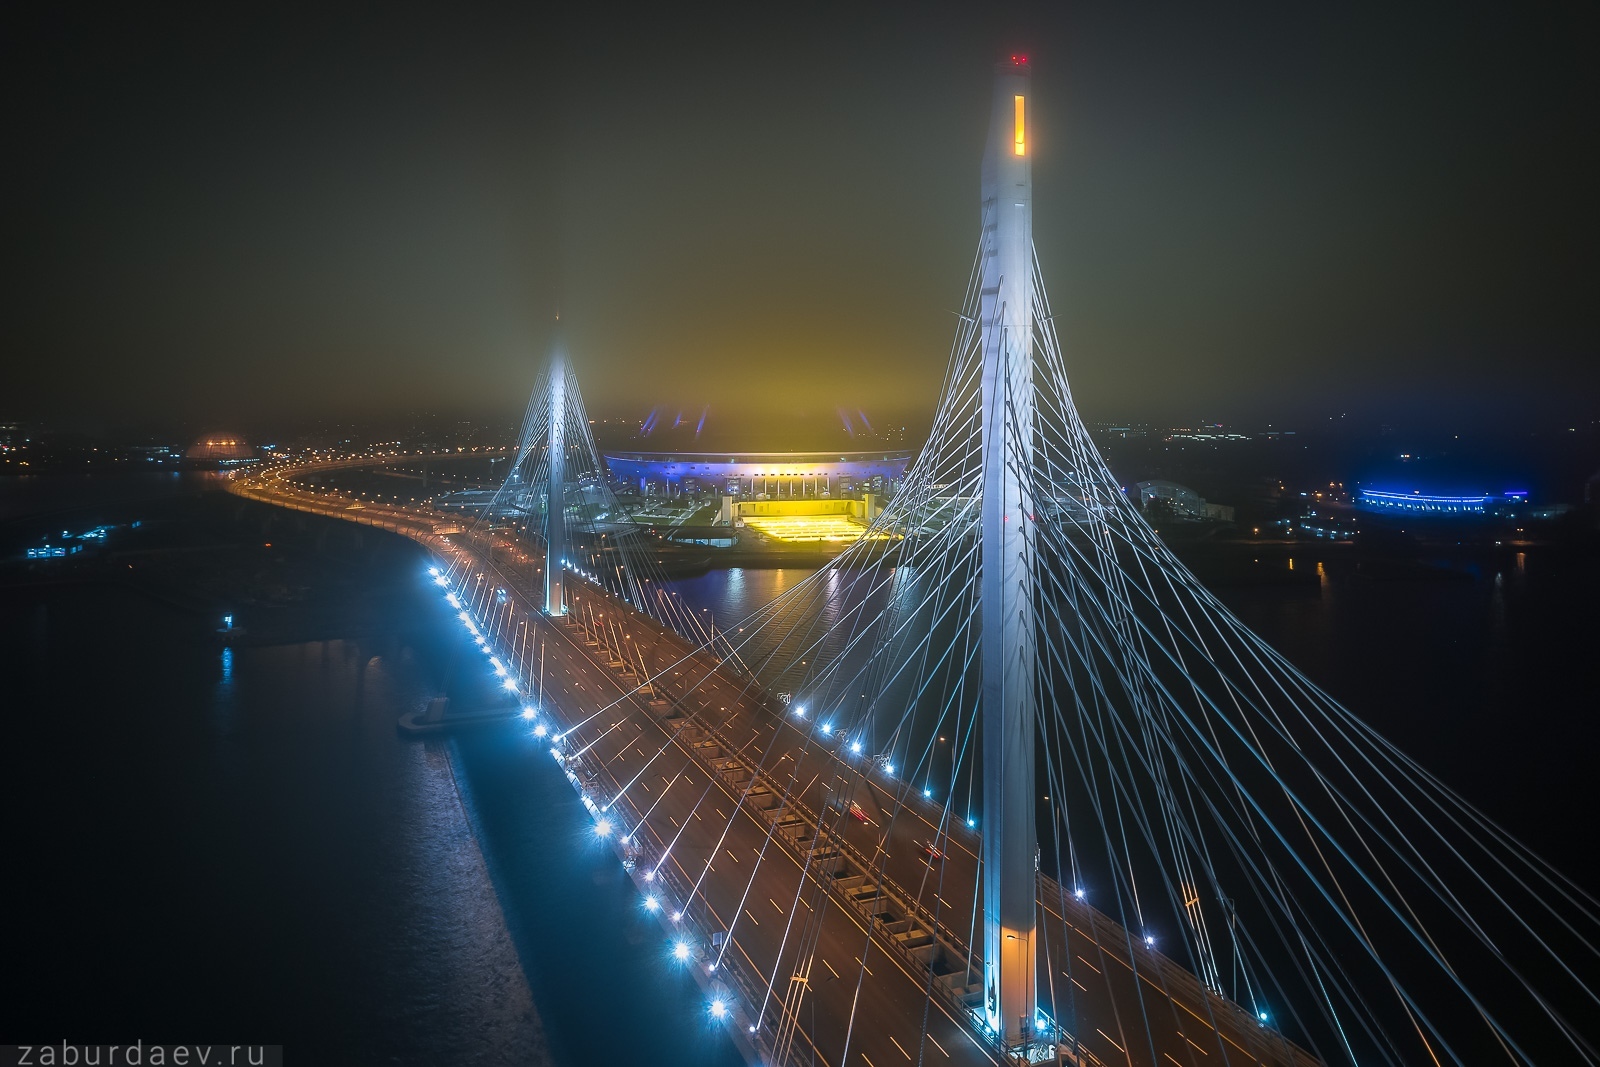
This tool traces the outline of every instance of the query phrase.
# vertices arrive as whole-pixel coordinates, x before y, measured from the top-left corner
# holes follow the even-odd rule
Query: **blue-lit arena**
[[[1524,491],[1513,491],[1498,495],[1484,493],[1465,495],[1424,494],[1419,489],[1412,492],[1364,489],[1358,495],[1358,505],[1365,510],[1423,515],[1485,515],[1512,510],[1527,504],[1528,494]]]
[[[880,452],[693,453],[607,452],[604,457],[612,477],[645,493],[717,492],[737,496],[774,499],[824,498],[866,489],[880,492],[899,483],[912,459],[910,451]]]

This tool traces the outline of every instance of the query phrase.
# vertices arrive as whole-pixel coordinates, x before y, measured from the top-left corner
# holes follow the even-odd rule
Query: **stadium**
[[[714,494],[722,498],[717,518],[721,525],[749,527],[767,540],[789,544],[847,543],[861,538],[876,513],[875,497],[894,493],[913,457],[909,451],[882,452],[692,453],[606,452],[605,460],[613,479],[647,496],[669,497],[682,495]]]

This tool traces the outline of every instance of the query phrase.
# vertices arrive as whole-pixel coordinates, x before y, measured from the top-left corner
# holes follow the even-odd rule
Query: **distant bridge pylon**
[[[657,561],[649,531],[640,527],[615,494],[593,436],[574,366],[563,342],[558,340],[528,400],[512,464],[505,478],[479,512],[469,538],[488,540],[516,557],[514,566],[534,571],[523,575],[541,590],[545,614],[556,617],[568,614],[585,587],[602,592],[690,637],[710,639],[705,627],[681,602]],[[502,544],[494,540],[497,532],[504,535]]]

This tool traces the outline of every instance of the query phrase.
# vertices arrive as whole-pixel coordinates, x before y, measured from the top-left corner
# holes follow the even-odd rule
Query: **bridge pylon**
[[[560,616],[566,613],[564,582],[568,542],[565,519],[566,501],[565,441],[567,368],[565,358],[558,343],[552,358],[549,380],[548,457],[548,473],[544,531],[545,556],[544,577],[544,607],[547,615]]]
[[[1011,1046],[1029,1041],[1036,1016],[1036,854],[1034,742],[1037,726],[1033,505],[1030,499],[1034,422],[1031,162],[1026,128],[1031,80],[1026,60],[1006,60],[997,70],[988,136],[982,167],[981,368],[981,508],[980,512],[981,696],[984,820],[982,833],[985,1009],[988,1025]]]
[[[611,480],[595,442],[578,378],[562,337],[552,343],[550,360],[530,393],[514,457],[502,483],[481,510],[467,539],[490,540],[497,550],[510,547],[518,582],[528,582],[525,592],[546,616],[563,617],[610,597],[696,640],[705,640],[704,628],[672,590],[658,558],[660,552],[649,530],[641,527],[611,489]]]

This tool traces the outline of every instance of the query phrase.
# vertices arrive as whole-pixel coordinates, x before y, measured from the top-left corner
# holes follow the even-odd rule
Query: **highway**
[[[896,1054],[917,1060],[952,1049],[949,1034],[971,1035],[960,1019],[959,997],[932,997],[928,1041],[920,1058],[922,1005],[931,987],[961,992],[960,978],[973,928],[978,838],[961,823],[940,830],[943,811],[902,782],[883,776],[836,735],[820,745],[814,722],[776,713],[751,686],[682,638],[580,580],[569,585],[573,624],[556,626],[537,612],[522,617],[546,650],[546,693],[578,727],[567,738],[618,810],[631,810],[645,857],[665,855],[671,883],[695,891],[688,911],[704,906],[706,929],[727,930],[771,1011],[780,1011],[784,980],[804,965],[766,940],[793,928],[786,915],[811,897],[800,879],[805,852],[754,808],[740,782],[749,777],[805,823],[797,833],[837,844],[870,889],[883,889],[872,939],[860,913],[836,899],[820,919],[824,937],[810,977],[828,980],[818,988],[818,1019],[831,1015],[828,991],[850,989],[863,961],[872,972],[855,1017],[872,1019]],[[1238,1007],[1205,989],[1187,970],[1140,943],[1117,923],[1041,878],[1041,934],[1041,1005],[1071,1028],[1080,1019],[1076,1037],[1086,1062],[1168,1064],[1316,1062]],[[900,921],[909,919],[954,951],[953,982],[936,982],[884,943]],[[711,775],[686,750],[696,742],[715,742],[715,758],[735,757],[744,773]],[[895,987],[906,987],[911,1015],[875,1011],[877,996],[894,998]],[[849,1051],[881,1065],[858,1025]],[[648,697],[635,691],[642,678],[672,704],[652,709]],[[830,1065],[843,1050],[819,1037],[816,1052]],[[516,586],[516,577],[496,568],[484,572],[500,588]],[[813,863],[806,884],[837,882]],[[836,1018],[837,1038],[848,1032],[848,1002]],[[923,849],[935,841],[944,858],[932,861]],[[609,709],[594,719],[574,718],[598,707]],[[982,1063],[990,1051],[967,1039]],[[907,1032],[898,1034],[890,1019],[906,1019]],[[496,555],[512,556],[514,548],[503,542]],[[669,716],[687,720],[675,728],[664,723]]]
[[[846,740],[770,704],[758,688],[679,636],[574,575],[569,580],[569,616],[560,623],[540,613],[528,575],[504,569],[531,556],[508,539],[441,535],[438,516],[418,509],[370,504],[353,510],[341,499],[295,486],[288,470],[239,485],[241,495],[390,529],[414,537],[450,562],[457,594],[559,726],[559,750],[572,782],[594,803],[642,894],[658,901],[667,943],[684,942],[695,977],[726,1007],[728,1026],[765,1063],[783,1049],[796,1064],[1005,1063],[964,1010],[981,999],[976,960],[968,972],[979,874],[978,836],[958,820],[941,830],[942,808],[849,751]],[[1065,1030],[1065,1062],[1092,1064],[1315,1064],[1314,1058],[1203,985],[1183,967],[1140,943],[1116,922],[1040,877],[1040,1001]],[[935,841],[942,858],[924,852]]]

